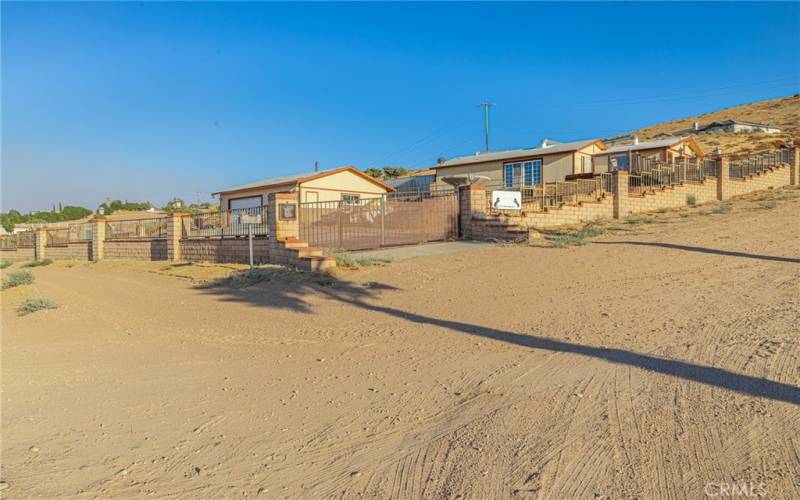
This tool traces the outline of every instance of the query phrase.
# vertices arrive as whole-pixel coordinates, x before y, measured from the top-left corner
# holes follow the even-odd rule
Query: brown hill
[[[782,143],[791,135],[796,141],[800,140],[800,93],[790,96],[762,101],[726,108],[721,110],[676,120],[661,123],[634,131],[643,140],[651,139],[659,133],[674,133],[691,128],[692,122],[697,121],[702,126],[715,121],[732,120],[740,120],[774,125],[783,129],[781,134],[751,133],[715,133],[703,132],[693,135],[705,151],[710,152],[716,147],[721,147],[725,153],[734,153],[772,148]]]

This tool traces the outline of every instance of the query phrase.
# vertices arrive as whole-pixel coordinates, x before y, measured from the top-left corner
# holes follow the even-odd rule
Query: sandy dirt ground
[[[33,269],[36,283],[2,293],[2,480],[8,483],[3,498],[117,498],[356,497],[379,498],[701,498],[727,484],[763,486],[770,498],[800,498],[800,190],[781,190],[734,203],[730,211],[701,207],[625,224],[585,245],[562,249],[505,245],[411,259],[345,272],[333,280],[267,267],[261,284],[205,287],[199,281],[229,274],[226,266],[171,266],[158,263],[55,264]],[[13,310],[24,297],[53,298],[61,307],[18,318]]]

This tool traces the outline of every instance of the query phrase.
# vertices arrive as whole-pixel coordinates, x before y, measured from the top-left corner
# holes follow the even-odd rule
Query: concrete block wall
[[[776,188],[791,184],[792,176],[792,167],[787,166],[776,168],[769,171],[749,176],[743,179],[730,178],[728,192],[730,196],[737,196],[756,191]]]
[[[727,160],[723,159],[721,173],[716,179],[711,178],[698,182],[686,182],[679,185],[654,189],[638,196],[629,194],[627,172],[617,172],[614,176],[615,196],[607,195],[596,203],[584,203],[547,209],[541,212],[522,212],[517,218],[503,215],[487,215],[485,207],[485,189],[477,185],[461,188],[460,217],[462,229],[462,237],[472,239],[517,239],[522,231],[529,229],[543,229],[613,218],[624,218],[628,215],[686,206],[689,196],[695,196],[697,204],[726,199],[755,191],[776,188],[800,182],[800,165],[786,165],[742,179],[731,179],[728,175]],[[795,149],[795,157],[800,164],[800,153]]]
[[[609,219],[614,217],[614,202],[613,197],[609,195],[604,197],[597,202],[584,202],[577,205],[566,205],[559,208],[551,209],[547,209],[541,212],[532,212],[523,214],[522,222],[524,226],[532,228],[538,228],[542,229],[588,222],[604,219]]]
[[[14,262],[27,261],[35,260],[35,251],[34,247],[18,247],[15,249],[0,249],[0,260],[6,260]]]
[[[216,238],[202,239],[184,239],[180,240],[182,259],[191,262],[232,263],[249,263],[249,248],[247,238],[230,238],[226,239]],[[253,245],[254,263],[260,264],[269,262],[269,240],[265,237],[253,237]]]
[[[104,243],[104,259],[145,260],[157,261],[158,260],[167,260],[167,243],[166,239],[133,239],[129,240],[106,240]]]
[[[695,196],[697,203],[704,203],[717,200],[717,180],[707,179],[699,183],[686,183],[681,185],[659,188],[640,195],[629,194],[627,203],[631,214],[650,212],[668,208],[676,208],[687,206],[687,200],[690,195]]]
[[[51,246],[46,246],[44,250],[46,258],[57,260],[76,260],[87,261],[91,260],[92,245],[91,241],[81,241],[79,242],[70,242],[65,245]]]

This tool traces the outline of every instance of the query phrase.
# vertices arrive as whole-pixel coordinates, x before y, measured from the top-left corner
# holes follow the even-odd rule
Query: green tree
[[[390,167],[388,166],[383,168],[384,177],[388,179],[395,178],[406,175],[407,169],[403,167]]]
[[[117,210],[140,211],[148,210],[154,206],[149,202],[131,202],[118,200],[114,200],[109,203],[105,202],[99,206],[98,210],[102,209],[102,213],[107,216]]]
[[[372,167],[373,168],[367,168],[365,171],[366,174],[374,178],[381,179],[383,178],[384,173],[381,169]]]

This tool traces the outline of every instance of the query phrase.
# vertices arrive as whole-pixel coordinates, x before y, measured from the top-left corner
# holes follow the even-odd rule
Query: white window
[[[581,158],[582,164],[582,172],[585,173],[591,173],[592,171],[592,165],[591,158],[586,156],[582,156]]]
[[[350,205],[354,205],[358,204],[360,199],[360,195],[356,194],[347,194],[343,193],[341,196],[342,201],[346,204]]]
[[[254,197],[233,198],[228,200],[230,210],[242,209],[247,208],[262,207],[262,196],[252,196]]]
[[[504,164],[503,173],[503,184],[505,188],[516,188],[524,186],[532,186],[541,184],[542,178],[542,161],[538,159],[522,162],[513,162]]]

